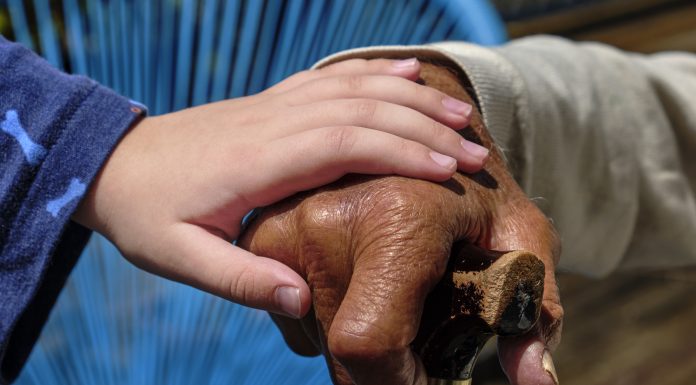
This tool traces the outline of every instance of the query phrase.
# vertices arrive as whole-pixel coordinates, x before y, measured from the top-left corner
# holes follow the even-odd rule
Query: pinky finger
[[[263,147],[249,166],[249,175],[245,176],[245,197],[253,204],[260,206],[269,204],[301,191],[318,187],[332,182],[349,173],[384,175],[393,174],[434,181],[444,181],[452,177],[457,168],[457,161],[453,158],[435,151],[420,143],[402,138],[385,132],[353,126],[317,128],[274,140]]]

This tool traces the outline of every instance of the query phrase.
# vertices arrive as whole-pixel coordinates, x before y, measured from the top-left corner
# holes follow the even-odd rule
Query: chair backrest
[[[493,7],[485,0],[286,0],[146,0],[81,0],[5,0],[14,39],[36,50],[55,66],[74,73],[87,75],[125,95],[148,105],[153,113],[158,114],[210,101],[258,92],[297,71],[306,68],[322,57],[340,50],[359,46],[393,44],[418,44],[443,40],[465,40],[488,45],[505,41],[505,30]]]

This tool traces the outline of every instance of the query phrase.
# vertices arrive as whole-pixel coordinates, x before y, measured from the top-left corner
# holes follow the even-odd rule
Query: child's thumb
[[[178,235],[174,248],[176,255],[173,266],[159,266],[165,270],[165,274],[176,280],[240,304],[295,318],[299,318],[306,314],[311,304],[311,295],[306,282],[291,268],[275,260],[254,255],[195,225],[187,225],[188,229]]]

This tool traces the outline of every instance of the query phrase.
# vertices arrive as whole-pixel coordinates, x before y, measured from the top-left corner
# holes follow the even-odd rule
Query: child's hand
[[[329,183],[348,173],[395,174],[438,181],[449,179],[458,168],[473,173],[481,168],[488,154],[487,149],[465,141],[453,130],[465,127],[469,122],[472,107],[412,81],[418,78],[420,67],[418,61],[350,60],[321,69],[299,73],[260,94],[189,109],[143,120],[126,135],[107,162],[74,216],[75,220],[103,234],[116,244],[125,256],[136,265],[151,272],[182,282],[242,304],[296,317],[305,314],[310,305],[310,293],[305,281],[289,267],[270,259],[254,255],[231,244],[238,234],[241,218],[253,208],[270,204],[295,193]]]

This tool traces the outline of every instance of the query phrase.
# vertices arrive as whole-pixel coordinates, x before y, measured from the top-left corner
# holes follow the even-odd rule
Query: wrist
[[[91,230],[96,231],[106,236],[106,225],[113,210],[110,209],[113,200],[111,194],[117,193],[127,195],[127,182],[121,180],[120,176],[124,174],[122,163],[133,155],[133,133],[151,124],[154,118],[144,116],[134,121],[106,159],[98,173],[91,183],[70,219]],[[115,189],[122,191],[108,192]]]

